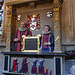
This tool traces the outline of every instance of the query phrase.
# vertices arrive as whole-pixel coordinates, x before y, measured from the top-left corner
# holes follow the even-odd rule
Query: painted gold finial
[[[36,15],[32,15],[32,17],[36,17]]]

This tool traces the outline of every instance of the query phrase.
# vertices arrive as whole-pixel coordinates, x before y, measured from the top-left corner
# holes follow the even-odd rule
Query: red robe
[[[14,42],[14,51],[18,51],[17,52],[21,51],[22,47],[22,45],[21,44],[23,39],[22,38],[23,35],[28,36],[29,35],[33,36],[32,35],[31,31],[28,30],[24,31],[17,30],[16,35],[15,33],[15,38],[18,38],[19,41]]]

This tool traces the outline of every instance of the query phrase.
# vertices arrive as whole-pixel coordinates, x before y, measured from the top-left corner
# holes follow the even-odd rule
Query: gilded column
[[[7,51],[10,51],[11,44],[10,46],[11,42],[11,31],[12,19],[12,6],[6,6],[8,7],[7,12],[7,42],[6,40],[7,44],[7,47],[6,45]]]
[[[62,52],[61,49],[61,37],[60,32],[61,34],[60,29],[60,5],[59,0],[54,0],[54,5],[53,10],[54,14],[53,12],[54,20],[54,40],[55,44],[54,48],[54,52],[61,53]]]

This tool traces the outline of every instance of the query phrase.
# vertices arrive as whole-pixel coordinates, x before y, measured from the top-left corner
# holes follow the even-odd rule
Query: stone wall
[[[75,12],[74,14],[75,10],[74,8],[75,6],[75,0],[64,0],[62,6],[62,18],[61,16],[62,20],[61,18],[62,22],[61,20],[62,24],[62,43],[73,43],[75,39],[75,33],[74,35],[75,31]]]
[[[5,44],[3,39],[1,38],[1,34],[0,36],[0,75],[2,75],[3,65],[3,54],[1,54],[2,51],[3,53],[5,49],[6,51],[6,44]]]
[[[61,34],[62,34],[62,44],[67,43],[65,45],[67,45],[66,50],[75,48],[74,41],[75,41],[75,13],[74,12],[75,12],[74,6],[75,7],[75,0],[63,0],[63,4],[62,4],[62,11],[61,10],[62,14],[61,14],[61,30],[62,30],[62,33]],[[2,54],[0,54],[0,75],[2,75],[2,64],[3,64],[3,55]],[[6,47],[5,46],[0,46],[0,52],[2,52],[2,51],[6,50]],[[5,28],[4,28],[4,31],[6,32],[6,29],[7,29],[7,21],[5,19],[6,22],[5,25],[4,24]],[[6,18],[6,14],[4,14]],[[72,45],[71,47],[69,47],[71,45]],[[74,46],[73,48],[72,46]],[[6,13],[6,10],[5,10]],[[5,8],[7,8],[5,7]],[[4,35],[6,37],[5,35]],[[69,46],[68,45],[69,44]],[[64,48],[63,49],[64,50]],[[6,33],[5,33],[6,34]]]
[[[61,24],[62,34],[62,50],[66,51],[75,50],[75,12],[74,14],[75,10],[74,8],[75,6],[75,0],[64,0],[62,6],[62,11],[61,18],[61,22],[62,26]]]
[[[3,56],[4,55],[0,54],[0,75],[2,75],[3,63]]]

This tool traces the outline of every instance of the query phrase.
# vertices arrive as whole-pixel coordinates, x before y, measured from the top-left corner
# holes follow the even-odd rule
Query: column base
[[[57,53],[62,53],[62,51],[53,50],[55,51],[52,52]]]

